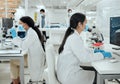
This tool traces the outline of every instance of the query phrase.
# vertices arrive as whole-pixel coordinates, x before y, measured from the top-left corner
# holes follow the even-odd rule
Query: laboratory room
[[[0,84],[120,84],[120,8],[119,3],[120,5],[120,0],[0,0]]]

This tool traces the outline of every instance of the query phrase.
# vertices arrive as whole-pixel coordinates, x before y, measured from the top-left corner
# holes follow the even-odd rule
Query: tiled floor
[[[9,63],[0,63],[0,84],[10,84],[11,81],[10,76],[10,68]],[[27,84],[27,83],[29,79],[29,77],[27,69],[25,69],[25,84]],[[115,82],[110,82],[106,81],[106,84],[119,84]]]
[[[11,81],[10,76],[10,67],[9,63],[0,63],[0,84],[10,84]],[[28,82],[30,78],[28,74],[27,69],[25,69],[25,84],[27,84],[27,82]]]

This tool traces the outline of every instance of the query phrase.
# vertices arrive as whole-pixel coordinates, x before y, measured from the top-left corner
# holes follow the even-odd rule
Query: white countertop
[[[100,73],[100,74],[120,74],[120,60],[116,59],[116,60],[113,60],[113,59],[100,60],[102,61],[92,62],[92,66],[97,70],[98,73]],[[116,61],[117,60],[117,61]]]

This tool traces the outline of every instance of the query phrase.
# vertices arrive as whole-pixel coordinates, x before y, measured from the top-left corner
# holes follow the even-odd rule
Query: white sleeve
[[[34,43],[37,37],[37,34],[34,32],[29,31],[28,33],[27,31],[27,34],[25,38],[22,42],[21,47],[24,51],[25,50],[32,46]],[[36,44],[36,46],[37,46],[37,45]]]
[[[13,44],[19,46],[17,47],[21,47],[22,39],[18,37],[14,37],[16,38],[13,38],[12,42]]]
[[[84,63],[85,62],[91,62],[97,60],[103,59],[102,53],[100,56],[100,54],[98,55],[93,53],[93,51],[88,50],[85,48],[83,43],[82,40],[78,39],[79,38],[75,38],[70,41],[70,46],[74,55],[77,56],[77,57],[80,61]]]

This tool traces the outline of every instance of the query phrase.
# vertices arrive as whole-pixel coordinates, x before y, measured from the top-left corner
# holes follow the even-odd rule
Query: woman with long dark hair
[[[21,47],[23,51],[26,50],[27,50],[28,54],[28,66],[30,74],[30,77],[32,81],[40,81],[42,77],[43,70],[44,70],[45,54],[42,44],[43,44],[43,38],[39,29],[36,27],[35,26],[34,22],[32,18],[28,16],[25,16],[20,18],[20,22],[19,22],[22,27],[23,25],[23,27],[26,31],[26,35],[24,39],[22,39],[21,43],[20,41],[21,45],[20,47]],[[17,60],[11,60],[10,64],[11,66],[11,76],[13,80],[13,84],[18,84],[20,82],[19,79],[19,69],[15,62]]]
[[[70,26],[66,31],[64,38],[59,49],[59,52],[60,56],[58,57],[57,68],[57,76],[59,81],[63,84],[93,84],[93,82],[95,74],[93,71],[88,71],[84,70],[79,66],[83,63],[91,62],[97,60],[103,59],[103,57],[101,53],[98,57],[98,55],[94,55],[93,52],[88,51],[84,46],[83,41],[81,37],[81,33],[84,29],[86,27],[87,19],[86,21],[86,16],[84,14],[80,13],[76,13],[72,15],[70,19]]]

